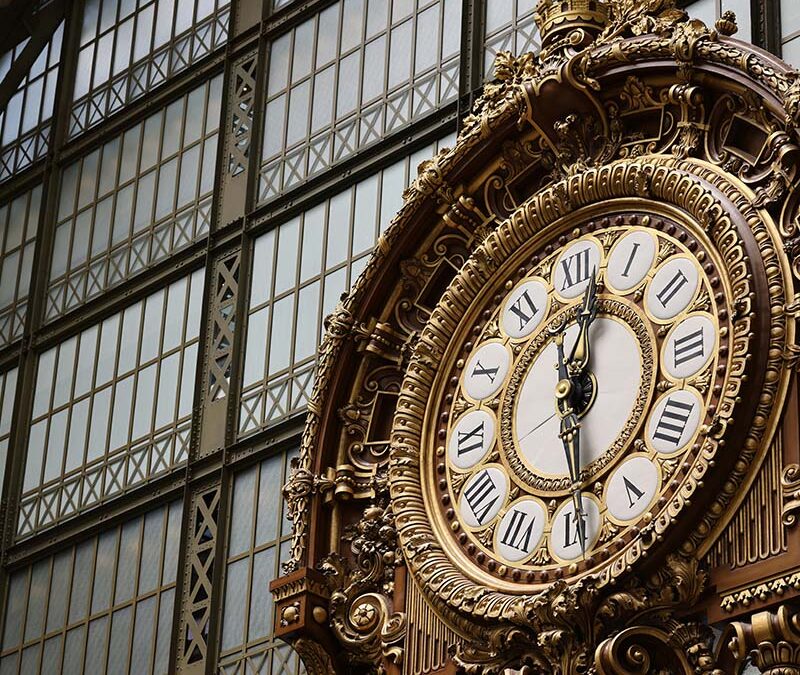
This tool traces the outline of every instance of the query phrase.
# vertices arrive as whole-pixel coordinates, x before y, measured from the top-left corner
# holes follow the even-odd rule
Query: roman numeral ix
[[[464,454],[483,447],[484,439],[484,421],[482,421],[471,431],[463,432],[459,431],[457,440],[458,448],[457,453],[459,457]]]

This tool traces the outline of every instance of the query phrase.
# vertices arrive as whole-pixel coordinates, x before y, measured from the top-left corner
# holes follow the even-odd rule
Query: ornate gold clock
[[[441,504],[440,513],[468,561],[489,574],[534,582],[546,581],[568,564],[576,569],[594,569],[654,518],[653,507],[667,503],[676,488],[671,479],[680,465],[692,462],[712,428],[730,368],[730,298],[726,296],[719,266],[688,229],[666,218],[622,211],[611,218],[589,218],[583,226],[526,248],[526,260],[509,276],[500,275],[488,295],[464,321],[463,339],[450,342],[444,359],[449,365],[436,411],[438,438],[429,497]]]
[[[766,285],[763,267],[751,266],[748,251],[756,250],[753,234],[715,202],[711,190],[703,197],[700,181],[664,166],[623,163],[574,178],[566,185],[582,208],[566,208],[553,201],[558,189],[539,194],[487,237],[452,282],[422,333],[408,369],[396,415],[392,491],[399,530],[417,578],[426,579],[441,607],[485,619],[519,611],[518,600],[558,581],[592,576],[592,585],[598,589],[629,572],[666,541],[678,546],[708,513],[714,513],[731,478],[757,446],[765,421],[756,415],[758,388],[763,385],[766,337],[752,309],[757,292]],[[637,182],[659,182],[665,199],[649,201],[634,196]]]

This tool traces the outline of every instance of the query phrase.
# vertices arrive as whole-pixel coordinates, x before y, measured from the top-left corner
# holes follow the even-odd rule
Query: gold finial
[[[540,0],[536,8],[535,18],[542,40],[543,48],[547,48],[557,41],[565,38],[575,31],[582,31],[585,35],[585,39],[577,41],[574,46],[585,43],[595,38],[605,26],[608,20],[608,5],[600,0]]]

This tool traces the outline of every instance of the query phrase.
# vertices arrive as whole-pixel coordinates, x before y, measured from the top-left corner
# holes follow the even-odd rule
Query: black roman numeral
[[[688,283],[688,279],[682,270],[679,270],[670,280],[656,295],[656,296],[664,308],[666,308],[671,299],[679,292],[682,287]]]
[[[505,531],[502,535],[501,542],[505,545],[509,546],[526,553],[530,553],[530,541],[536,516],[532,516],[518,509],[514,509]],[[525,525],[529,518],[530,521],[525,528]]]
[[[519,329],[522,330],[531,320],[538,311],[531,298],[528,290],[525,291],[508,309],[516,315],[520,323]],[[523,300],[528,308],[523,310]]]
[[[499,497],[496,486],[493,481],[490,474],[484,470],[481,474],[465,491],[465,498],[477,521],[482,525],[484,520]]]
[[[499,370],[499,367],[489,368],[484,367],[479,360],[478,360],[472,373],[472,377],[484,376],[489,378],[490,382],[493,383],[496,376]]]
[[[582,513],[573,513],[568,511],[563,514],[565,522],[565,540],[564,547],[567,548],[579,543],[581,528],[584,532],[584,539],[583,546],[585,546],[586,540],[585,515]],[[583,528],[578,527],[578,518],[581,518],[584,524]],[[573,523],[575,526],[573,534],[571,531]]]
[[[464,454],[483,447],[484,439],[484,426],[485,422],[481,421],[472,431],[464,432],[458,431],[458,448],[457,453],[459,457]]]
[[[679,444],[689,418],[694,407],[694,403],[686,403],[669,398],[663,410],[653,437],[671,443],[675,446]]]
[[[623,480],[626,491],[629,501],[629,506],[632,508],[636,502],[644,496],[644,492],[641,490],[631,481],[625,476],[623,474]],[[635,496],[635,499],[632,497]]]
[[[564,272],[564,281],[562,285],[561,291],[571,287],[588,279],[590,274],[589,261],[590,248],[587,248],[569,256],[560,262]]]
[[[677,367],[682,364],[695,358],[704,356],[703,326],[697,330],[689,334],[674,341],[674,365]]]
[[[627,278],[632,264],[637,254],[637,252],[640,247],[640,243],[634,241],[632,250],[630,255],[628,259],[624,270],[620,276]]]

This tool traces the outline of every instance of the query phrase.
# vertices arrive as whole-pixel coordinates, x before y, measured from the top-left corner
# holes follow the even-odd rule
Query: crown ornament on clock
[[[594,40],[606,26],[609,18],[609,7],[607,3],[596,0],[541,0],[536,7],[535,19],[542,38],[543,49],[549,50],[563,40],[568,40],[573,46],[582,45]]]

